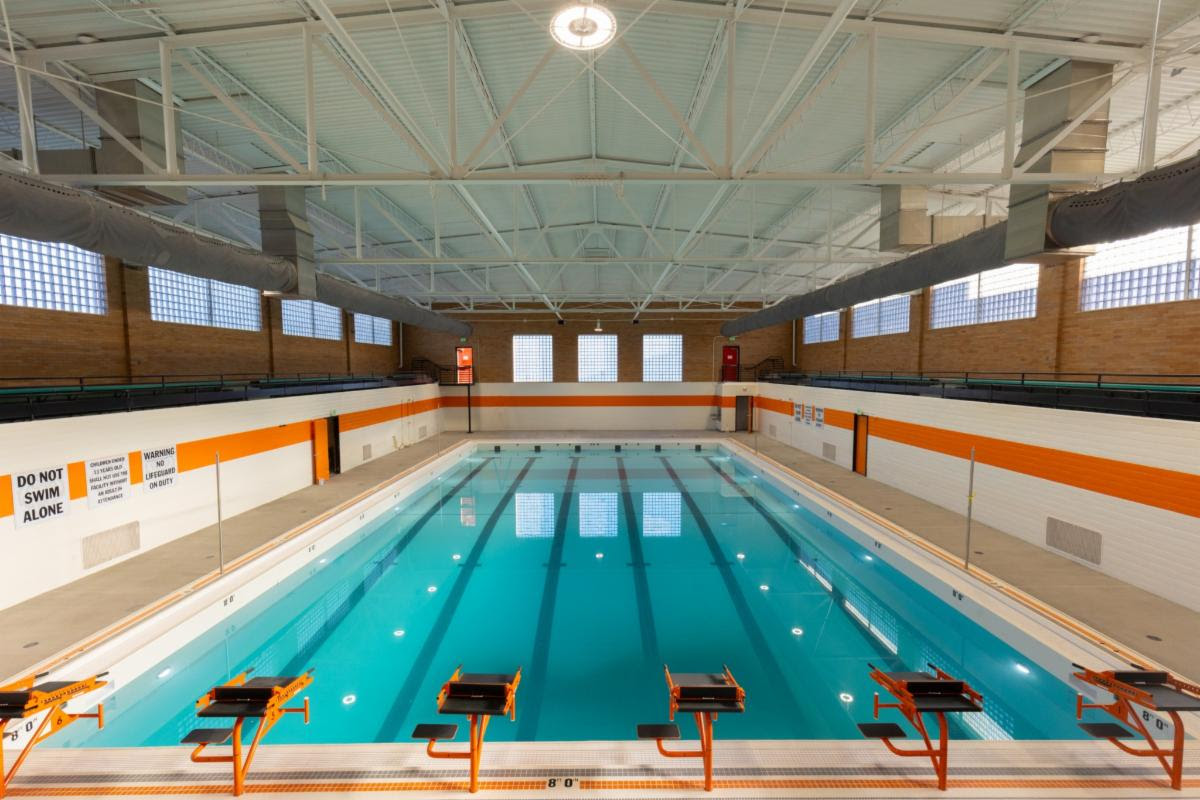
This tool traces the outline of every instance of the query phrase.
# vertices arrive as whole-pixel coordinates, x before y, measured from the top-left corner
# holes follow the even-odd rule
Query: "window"
[[[1036,317],[1039,264],[1013,264],[934,286],[931,293],[930,327],[933,329]]]
[[[549,538],[555,535],[555,495],[551,493],[531,493],[517,492],[515,496],[515,533],[518,538]]]
[[[513,364],[513,382],[553,382],[553,337],[549,335],[515,335],[512,340]]]
[[[578,495],[579,533],[581,537],[616,537],[618,533],[618,493],[591,493],[583,492]]]
[[[643,504],[642,533],[644,537],[676,537],[681,535],[681,494],[677,492],[647,492],[642,494]]]
[[[674,334],[643,335],[643,381],[682,381],[682,335]]]
[[[354,329],[355,343],[370,344],[390,346],[392,342],[392,323],[390,319],[368,315],[354,313]]]
[[[259,292],[252,288],[194,276],[155,267],[148,267],[151,318],[156,321],[253,331],[261,330],[261,302]]]
[[[807,344],[838,341],[839,335],[839,325],[840,311],[831,311],[819,314],[804,317],[803,332],[803,343]]]
[[[909,315],[911,300],[910,295],[896,295],[854,305],[852,309],[852,338],[861,338],[882,335],[905,333],[909,331]]]
[[[342,339],[342,311],[336,307],[310,300],[293,300],[283,299],[282,304],[282,327],[285,334],[304,337],[337,340]]]
[[[1095,254],[1085,259],[1081,291],[1081,310],[1087,311],[1200,298],[1200,225],[1165,229],[1131,239],[1100,245]]]
[[[84,313],[103,314],[107,312],[104,262],[102,256],[66,244],[44,242],[0,234],[0,304]]]
[[[617,382],[617,336],[610,334],[597,334],[595,335],[579,335],[578,340],[578,381],[583,382]]]

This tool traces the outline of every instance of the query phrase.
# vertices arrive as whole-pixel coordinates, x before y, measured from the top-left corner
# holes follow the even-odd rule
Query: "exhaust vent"
[[[1099,532],[1052,517],[1048,517],[1046,523],[1046,545],[1097,566],[1101,563],[1102,549],[1102,536]]]
[[[89,569],[140,549],[140,522],[135,521],[82,538],[81,546],[82,565],[84,569]]]
[[[837,449],[835,445],[825,442],[822,447],[822,456],[827,459],[832,461],[836,461],[837,455]]]

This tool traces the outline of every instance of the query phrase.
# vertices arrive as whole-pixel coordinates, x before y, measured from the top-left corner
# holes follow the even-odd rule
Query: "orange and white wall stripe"
[[[1048,549],[1047,529],[1054,519],[1100,534],[1099,564],[1078,558],[1080,562],[1194,609],[1200,609],[1200,587],[1194,579],[1194,554],[1200,546],[1200,424],[1192,422],[828,389],[760,384],[760,427],[764,434],[852,469],[855,414],[868,415],[867,476],[961,513],[965,509],[970,451],[975,448],[976,468],[974,516],[982,522]],[[807,405],[823,410],[823,426],[796,420],[794,408]]]
[[[419,386],[241,402],[7,424],[0,428],[0,536],[4,536],[4,559],[32,567],[16,571],[0,588],[0,609],[133,555],[215,523],[215,457],[220,453],[223,512],[228,516],[253,508],[311,484],[321,473],[322,461],[313,440],[324,436],[324,426],[314,424],[335,413],[341,419],[341,462],[343,471],[439,432],[440,426],[438,387]],[[31,487],[17,486],[17,476],[45,472],[49,475],[62,468],[68,500],[39,520],[40,505],[30,506],[19,493],[56,486],[53,480]],[[89,497],[88,462],[105,459],[128,471],[128,485],[113,502],[97,503],[96,491]],[[101,543],[91,537],[119,532],[118,554],[86,568],[85,548]],[[157,471],[143,453],[161,453],[165,468]],[[152,473],[174,471],[160,487],[154,474],[145,474],[144,463],[150,464]],[[36,509],[26,523],[21,511]]]

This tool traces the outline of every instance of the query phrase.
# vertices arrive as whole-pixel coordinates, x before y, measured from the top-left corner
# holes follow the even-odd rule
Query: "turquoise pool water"
[[[405,742],[416,723],[437,721],[434,697],[457,664],[477,673],[523,670],[516,723],[496,720],[487,733],[490,741],[630,739],[638,722],[666,721],[665,662],[679,672],[719,670],[726,663],[747,691],[747,713],[720,717],[718,737],[764,739],[859,738],[854,723],[869,720],[874,684],[868,679],[868,661],[887,669],[918,669],[930,661],[969,680],[986,697],[985,714],[971,716],[952,735],[988,738],[1076,738],[1072,689],[835,529],[725,451],[573,449],[508,448],[482,452],[449,471],[393,511],[130,683],[106,700],[107,727],[98,733],[77,725],[56,739],[57,744],[93,746],[172,745],[196,724],[192,704],[207,688],[252,665],[259,675],[292,674],[313,666],[312,725],[287,716],[270,735],[273,743]]]

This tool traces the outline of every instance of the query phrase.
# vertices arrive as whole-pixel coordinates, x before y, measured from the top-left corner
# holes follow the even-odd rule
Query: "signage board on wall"
[[[12,474],[12,485],[15,521],[18,526],[35,523],[63,516],[67,513],[69,502],[69,483],[67,475],[67,467],[63,465]]]
[[[824,419],[824,408],[816,408],[814,411],[814,422],[816,427],[821,428],[823,427]]]
[[[800,403],[793,403],[793,411],[794,421],[799,422],[803,420],[804,414],[804,404]]]
[[[813,416],[814,407],[811,405],[806,404],[805,409],[805,424],[812,425]]]
[[[143,484],[147,490],[152,491],[173,486],[175,482],[177,473],[177,463],[176,444],[164,447],[142,450],[142,468]]]
[[[87,495],[89,508],[99,508],[128,499],[130,492],[130,475],[128,455],[122,454],[114,456],[90,460],[86,462]]]

